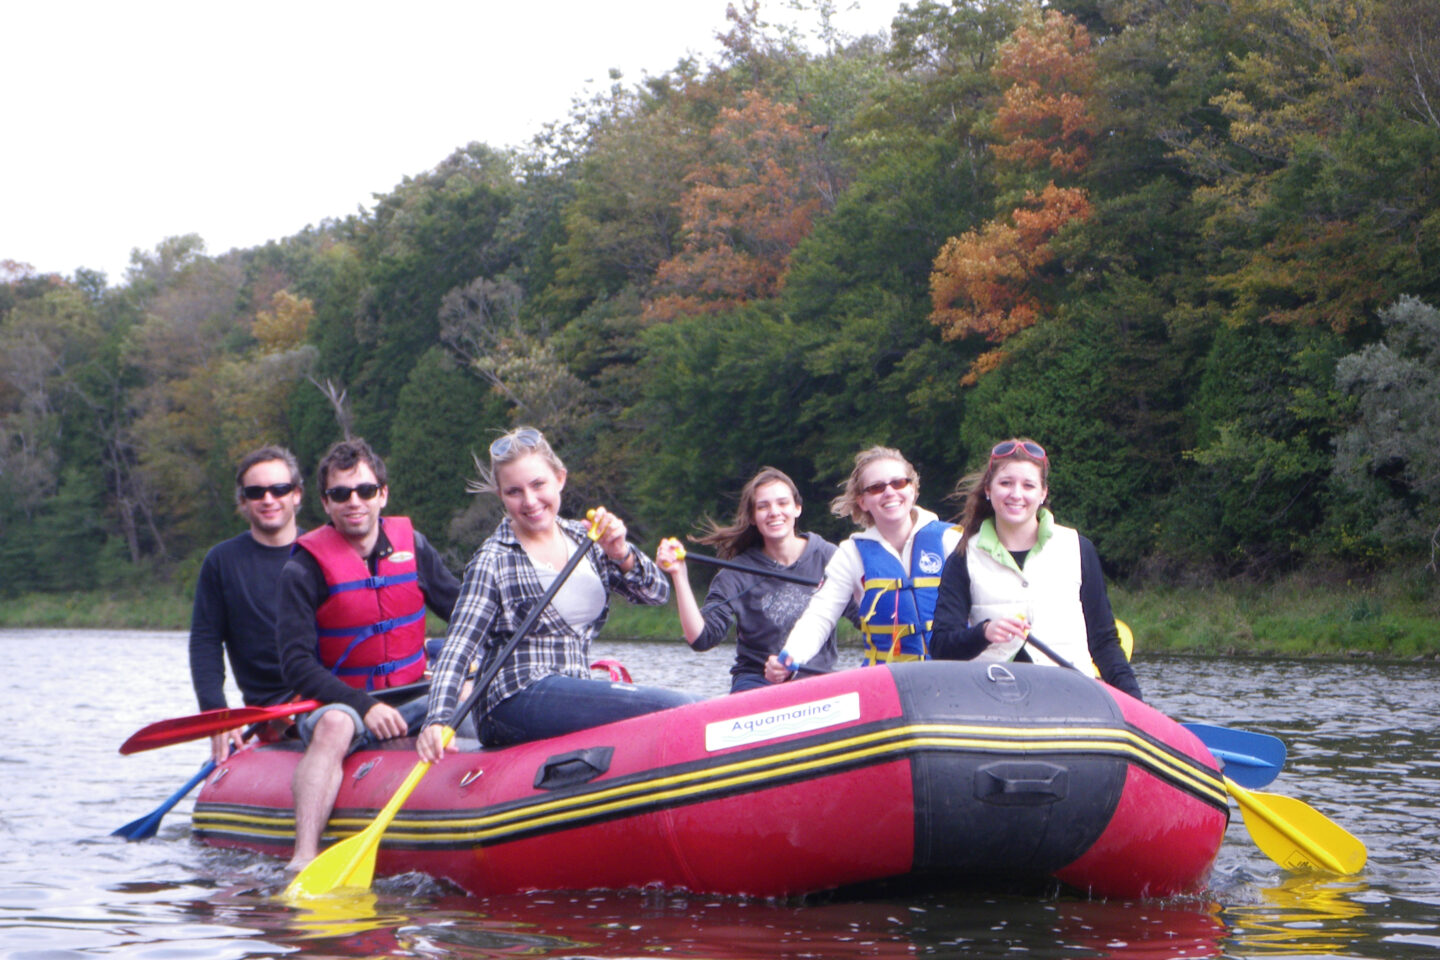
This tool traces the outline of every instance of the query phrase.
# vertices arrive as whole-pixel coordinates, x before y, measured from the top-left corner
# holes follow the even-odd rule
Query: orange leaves
[[[1002,48],[993,74],[1011,82],[996,113],[995,128],[1003,141],[992,149],[998,159],[1026,168],[1047,166],[1062,173],[1078,173],[1090,159],[1089,141],[1096,135],[1096,126],[1087,105],[1095,71],[1088,31],[1072,19],[1052,9],[1036,28],[1021,26]]]
[[[1038,194],[1029,191],[1007,219],[997,218],[946,242],[934,261],[931,276],[932,320],[948,341],[975,334],[997,344],[1039,321],[1044,312],[1043,293],[1054,256],[1049,242],[1067,223],[1088,219],[1092,208],[1083,189],[1057,187],[1053,180]],[[1087,103],[1095,69],[1087,30],[1069,17],[1051,10],[1035,23],[1020,26],[1002,48],[993,73],[1009,83],[996,113],[994,129],[1002,141],[991,149],[1001,163],[1023,170],[1049,170],[1057,174],[1077,174],[1087,165],[1096,128]],[[1004,361],[1004,350],[991,350],[979,356],[961,383],[969,385]]]
[[[772,297],[780,288],[789,251],[809,233],[823,205],[818,169],[811,147],[815,140],[814,129],[801,125],[797,108],[752,93],[741,110],[725,109],[711,133],[711,162],[695,166],[685,177],[686,191],[680,202],[685,238],[681,252],[660,264],[653,284],[654,295],[645,307],[646,320],[661,321],[683,314],[711,312],[752,299]]]
[[[1012,213],[1013,225],[991,220],[979,229],[948,240],[935,260],[931,277],[932,322],[941,327],[946,340],[977,334],[996,344],[1038,321],[1042,306],[1036,294],[1043,270],[1054,260],[1049,241],[1068,222],[1087,219],[1092,210],[1083,190],[1056,187],[1052,182],[1038,195],[1028,193],[1024,204]]]

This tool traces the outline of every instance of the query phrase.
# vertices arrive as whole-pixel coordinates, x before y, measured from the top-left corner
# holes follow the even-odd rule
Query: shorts
[[[342,703],[332,703],[323,706],[299,718],[296,725],[302,743],[308,748],[320,716],[329,711],[341,711],[350,717],[356,731],[347,750],[347,755],[363,747],[379,742],[365,725],[362,717],[353,707]],[[407,723],[407,736],[417,734],[426,714],[428,698],[425,694],[395,706]]]

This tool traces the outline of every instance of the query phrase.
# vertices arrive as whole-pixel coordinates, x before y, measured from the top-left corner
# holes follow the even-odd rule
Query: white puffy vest
[[[1100,673],[1091,660],[1083,610],[1080,599],[1081,571],[1078,533],[1072,528],[1050,523],[1048,538],[1027,553],[1023,570],[1017,568],[1010,553],[993,538],[977,534],[967,541],[966,557],[971,587],[970,624],[1007,616],[1024,618],[1033,634],[1067,660],[1097,677]],[[982,661],[1011,661],[1024,645],[1020,640],[990,645],[976,659]],[[1054,663],[1032,645],[1028,648],[1030,658],[1038,663]],[[989,549],[981,545],[982,539],[989,542]]]

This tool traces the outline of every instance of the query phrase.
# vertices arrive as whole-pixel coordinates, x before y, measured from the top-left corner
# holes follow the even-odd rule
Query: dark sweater
[[[267,547],[246,531],[213,547],[204,558],[195,589],[189,644],[189,656],[192,681],[201,711],[229,707],[224,690],[226,657],[246,705],[269,705],[284,700],[290,691],[282,676],[275,644],[277,581],[290,555],[291,546]]]

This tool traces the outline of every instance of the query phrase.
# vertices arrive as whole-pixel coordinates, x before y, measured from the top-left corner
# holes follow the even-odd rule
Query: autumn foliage
[[[932,319],[947,340],[976,335],[998,344],[1039,320],[1043,308],[1037,291],[1043,283],[1044,270],[1055,259],[1049,242],[1067,222],[1087,219],[1092,211],[1084,190],[1060,188],[1051,183],[1039,195],[1027,194],[1026,202],[1012,213],[1013,224],[992,220],[979,229],[948,240],[936,258],[931,278]],[[993,350],[974,366],[964,382],[972,384],[978,375],[995,367],[1003,355]]]
[[[1007,218],[998,218],[945,243],[934,261],[931,277],[932,320],[948,341],[976,334],[997,345],[1042,318],[1045,272],[1055,258],[1049,241],[1068,223],[1087,219],[1092,210],[1084,189],[1057,186],[1053,180],[1037,194],[1031,190]],[[1001,50],[992,74],[1009,82],[993,125],[1001,139],[992,152],[1001,163],[1026,170],[1048,168],[1053,174],[1078,174],[1088,163],[1095,125],[1086,104],[1094,72],[1088,32],[1069,17],[1051,10],[1036,26],[1020,26]],[[1004,351],[990,350],[977,359],[961,382],[969,384],[1004,361]]]
[[[1021,26],[1000,52],[993,74],[1010,84],[996,113],[995,128],[1002,141],[992,149],[997,159],[1026,168],[1048,167],[1059,173],[1079,173],[1087,164],[1096,126],[1087,104],[1093,83],[1094,65],[1088,31],[1072,19],[1052,9],[1037,27]]]
[[[669,320],[679,315],[711,312],[750,300],[772,297],[780,289],[789,252],[811,229],[823,203],[817,168],[811,156],[815,132],[803,124],[796,108],[752,92],[741,109],[724,109],[711,133],[713,160],[693,168],[684,179],[686,189],[681,201],[684,237],[682,251],[659,265],[644,316],[649,321]]]

